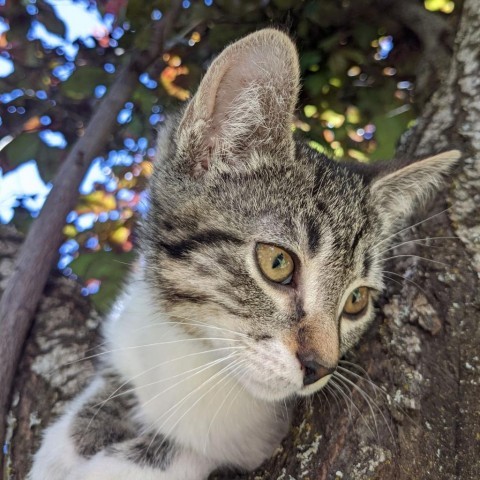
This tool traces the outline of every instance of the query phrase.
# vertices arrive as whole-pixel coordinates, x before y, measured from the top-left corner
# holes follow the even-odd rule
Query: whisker
[[[411,257],[416,258],[427,261],[447,267],[449,267],[449,265],[443,262],[438,261],[426,258],[418,255],[408,254],[401,254],[381,259],[384,261],[390,260],[392,259],[404,257]]]
[[[204,337],[200,338],[194,337],[196,338],[189,338],[163,342],[155,342],[150,344],[138,345],[108,350],[77,360],[70,362],[65,363],[64,366],[66,366],[77,363],[81,361],[85,361],[112,353],[138,349],[157,346],[174,344],[183,342],[206,341],[218,340],[236,342],[241,342],[241,340],[237,339],[224,338],[220,337]]]
[[[132,267],[136,266],[134,262],[127,262],[121,261],[117,259],[112,259],[112,261],[117,263]]]
[[[397,284],[401,287],[403,287],[403,284],[399,281],[391,278],[385,275],[384,274],[385,279],[389,280]]]
[[[374,421],[376,433],[377,433],[377,438],[379,437],[378,428],[378,426],[376,420],[376,416],[371,405],[369,401],[368,396],[369,395],[365,396],[364,397],[363,390],[354,383],[341,374],[337,372],[335,372],[335,376],[340,383],[347,387],[344,382],[345,382],[350,385],[357,390],[364,399],[368,406],[372,415]]]
[[[371,404],[373,404],[381,415],[388,429],[391,436],[393,442],[396,440],[391,429],[389,423],[382,410],[372,397],[355,383],[340,373],[335,371],[336,376],[346,382],[359,392],[359,393],[364,399],[369,407],[374,419],[377,432],[378,436],[378,428],[375,415]]]
[[[360,381],[365,381],[373,390],[376,396],[377,392],[381,392],[387,399],[388,401],[388,393],[383,390],[378,386],[368,377],[360,375],[339,365],[337,368],[338,369],[345,373],[347,373],[353,376]]]
[[[327,393],[325,392],[325,388],[323,388],[316,392],[316,395],[320,402],[324,405],[324,403],[321,398],[320,396],[320,392],[323,396],[328,405],[329,410],[332,411],[332,406],[329,398],[328,397]]]
[[[375,254],[370,256],[370,258],[375,258],[389,251],[411,243],[427,242],[432,240],[449,239],[459,240],[459,238],[455,236],[444,236],[442,237],[427,237],[419,239],[414,239],[402,242],[403,243],[396,244]]]
[[[210,422],[209,427],[205,436],[204,453],[206,453],[208,441],[211,429],[215,420],[219,414],[222,408],[236,386],[239,386],[238,382],[234,375],[237,371],[241,369],[246,361],[247,360],[242,360],[237,364],[236,368],[232,369],[229,373],[230,379],[230,384],[233,380],[233,385],[223,399],[215,414],[212,418]],[[239,390],[240,392],[240,387]],[[237,394],[238,396],[238,391]]]
[[[200,326],[204,327],[208,329],[212,329],[232,333],[241,337],[250,338],[249,336],[240,332],[236,332],[236,331],[208,324],[203,322],[191,322],[187,323],[183,321],[179,321],[177,322],[170,322],[154,323],[141,327],[144,329],[162,325],[169,323],[171,324],[191,326]]]
[[[171,380],[180,376],[195,372],[191,375],[168,387],[159,394],[155,396],[155,398],[163,394],[184,382],[194,377],[198,374],[224,361],[237,353],[235,352],[228,356],[220,358],[208,363],[165,379],[163,379],[133,388],[109,397],[106,401],[95,404],[93,407],[100,406],[93,415],[85,429],[85,433],[88,431],[92,423],[105,404],[110,400],[147,387]],[[151,400],[143,404],[145,407]]]
[[[375,427],[375,432],[374,432],[362,411],[359,409],[353,400],[352,395],[352,391],[348,387],[338,376],[334,375],[334,378],[339,382],[337,386],[343,393],[343,388],[340,388],[340,386],[345,388],[349,394],[349,398],[352,404],[359,414],[363,421],[365,425],[374,437],[379,438],[378,428],[375,415],[372,410],[370,405],[367,401],[367,405],[368,405],[372,414],[373,419]]]
[[[237,364],[235,362],[224,367],[207,380],[184,397],[182,400],[162,414],[154,423],[155,424],[171,411],[173,411],[156,430],[156,432],[147,450],[147,453],[156,437],[161,431],[164,426],[172,417],[184,402],[192,395],[205,386],[205,385],[231,369],[231,368]],[[165,436],[166,439],[170,433],[186,414],[193,408],[215,387],[219,385],[220,382],[224,380],[228,376],[223,376],[213,384],[213,386],[209,389],[188,408],[186,412],[184,412],[180,418],[178,418]],[[160,449],[164,442],[157,448],[156,452]]]
[[[191,371],[201,368],[201,370],[197,371],[192,375],[182,380],[171,386],[159,393],[155,395],[143,404],[142,407],[144,407],[162,395],[166,392],[177,386],[183,382],[190,379],[206,370],[207,370],[213,366],[217,365],[222,362],[239,356],[239,352],[234,352],[224,357],[223,357],[200,367],[196,367]],[[155,383],[160,383],[159,381]]]
[[[122,395],[124,395],[140,389],[171,380],[178,377],[192,372],[205,366],[210,365],[220,359],[216,359],[208,363],[170,377],[164,378],[148,384],[138,386],[125,391],[118,395],[114,395],[130,382],[157,368],[166,364],[190,357],[208,353],[216,352],[226,350],[236,350],[245,349],[246,347],[239,346],[237,347],[225,347],[193,353],[165,361],[155,365],[146,370],[145,370],[126,381],[112,393],[108,399],[93,406],[103,405],[109,401]]]
[[[193,323],[188,323],[176,321],[153,322],[133,330],[132,332],[135,333],[145,329],[163,325],[190,325],[195,326],[200,325],[217,330],[225,331],[242,337],[249,338],[249,336],[243,333],[221,327],[210,325],[207,323],[189,319]],[[62,368],[84,361],[90,360],[98,356],[113,352],[118,350],[111,350],[109,351],[105,351],[98,354],[92,355],[67,362],[62,364],[48,372],[47,375],[52,375]],[[82,355],[94,350],[97,350],[103,346],[107,345],[110,342],[105,341],[83,352]],[[225,338],[225,340],[240,341],[237,339],[233,339]]]
[[[324,387],[327,391],[329,393],[333,396],[337,407],[337,410],[340,411],[341,409],[338,397],[334,389],[328,384]],[[350,411],[348,406],[347,408],[350,415]],[[323,389],[319,391],[323,391],[325,389]],[[326,396],[328,400],[328,396],[326,394]]]
[[[360,375],[352,371],[342,367],[338,366],[337,368],[341,369],[343,372],[348,373],[359,379],[361,381],[366,381],[376,394],[381,393],[382,397],[384,397],[388,405],[390,405],[392,401],[391,396],[383,389],[374,383],[371,379],[368,373],[363,368],[358,365],[354,363],[343,360],[341,360],[340,363],[347,364],[360,371],[364,375]],[[398,404],[394,406],[413,423],[412,424],[419,426],[420,425],[416,420],[412,418],[404,408],[403,408]]]
[[[227,410],[226,414],[228,415],[235,401],[238,397],[238,396],[241,392],[245,391],[245,387],[241,382],[242,379],[247,375],[248,371],[249,370],[245,370],[241,376],[239,378],[238,383],[240,387],[239,390],[232,400]]]
[[[188,320],[189,322],[193,322],[192,325],[199,325],[218,330],[224,331],[238,335],[243,337],[250,338],[247,334],[226,328],[217,326],[218,325],[211,325],[205,322],[201,322],[200,320],[193,319],[177,315],[173,315],[173,317],[178,318],[182,320]],[[177,323],[180,325],[189,325],[191,324],[181,321],[179,322],[174,322],[172,323]]]
[[[343,398],[345,404],[348,412],[349,419],[349,423],[352,424],[353,422],[352,405],[354,409],[355,408],[359,415],[363,417],[362,413],[352,400],[351,396],[348,396],[340,385],[335,382],[333,376],[329,383],[332,389],[332,392],[335,391],[339,393],[341,398]],[[364,421],[368,429],[371,430],[369,425]],[[341,410],[339,408],[339,413]]]
[[[424,289],[417,284],[417,283],[403,275],[394,272],[383,270],[382,269],[382,273],[386,274],[390,274],[401,278],[407,282],[413,285],[419,289],[426,297],[427,295]],[[390,280],[394,281],[394,280],[390,278]],[[398,282],[398,283],[402,284],[399,282]]]
[[[406,227],[402,229],[382,240],[376,244],[375,244],[373,248],[375,248],[391,239],[392,238],[404,232],[430,220],[442,214],[443,214],[452,208],[453,207],[449,207],[437,213],[408,227]]]

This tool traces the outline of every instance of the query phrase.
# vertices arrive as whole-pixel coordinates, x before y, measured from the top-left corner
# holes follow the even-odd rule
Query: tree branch
[[[8,282],[0,302],[0,445],[3,445],[5,436],[5,420],[9,405],[12,383],[26,337],[31,326],[32,319],[63,237],[62,232],[66,216],[75,206],[78,196],[78,188],[92,160],[104,147],[116,123],[116,116],[125,103],[130,97],[138,81],[138,74],[152,64],[163,51],[165,38],[170,34],[174,20],[181,8],[181,1],[173,0],[171,8],[156,25],[150,49],[139,56],[133,55],[130,62],[122,69],[92,118],[83,136],[76,143],[61,166],[55,178],[53,187],[38,218],[33,224],[18,256],[13,274]]]
[[[416,0],[404,0],[400,2],[393,0],[373,0],[379,10],[386,10],[408,29],[412,31],[422,44],[422,60],[418,66],[416,75],[415,88],[417,99],[422,106],[428,100],[433,92],[437,89],[447,73],[452,53],[450,46],[452,33],[452,25],[438,13],[427,11],[421,3]]]

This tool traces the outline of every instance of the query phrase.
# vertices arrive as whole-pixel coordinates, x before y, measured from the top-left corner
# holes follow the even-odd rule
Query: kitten
[[[357,342],[374,317],[372,299],[382,288],[382,254],[395,230],[438,186],[460,155],[455,150],[404,166],[393,163],[381,168],[358,167],[330,160],[293,139],[291,124],[299,88],[298,56],[293,42],[279,30],[267,29],[248,36],[225,49],[213,63],[180,121],[159,140],[159,155],[150,187],[151,207],[141,230],[142,255],[139,268],[105,324],[106,360],[89,387],[73,401],[64,415],[48,429],[29,476],[30,480],[164,480],[202,480],[219,467],[253,470],[272,454],[288,430],[289,419],[276,411],[295,397],[309,395],[327,384],[341,356]]]

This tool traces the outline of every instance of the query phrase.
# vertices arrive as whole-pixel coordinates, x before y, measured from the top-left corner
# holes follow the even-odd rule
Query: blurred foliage
[[[410,29],[391,16],[374,1],[334,0],[313,1],[285,0],[184,0],[182,14],[176,19],[174,45],[151,71],[140,74],[137,89],[118,116],[118,127],[102,157],[95,159],[82,187],[78,207],[67,217],[64,242],[60,250],[59,268],[66,274],[80,277],[84,284],[84,294],[92,294],[100,309],[105,310],[133,258],[133,226],[146,208],[145,184],[152,170],[156,128],[191,95],[212,58],[227,44],[250,31],[272,25],[287,29],[294,36],[300,52],[303,87],[294,129],[314,147],[337,158],[352,158],[362,161],[391,157],[399,137],[416,117],[414,90],[416,68],[421,59],[421,45]],[[82,135],[86,124],[115,78],[115,73],[134,53],[148,48],[154,26],[170,6],[166,0],[0,0],[0,220],[13,222],[21,229],[26,229],[32,216],[36,216],[55,173],[70,146]],[[453,22],[459,1],[425,0],[424,8]],[[44,182],[42,193],[18,185],[27,177],[27,170],[20,170],[33,158],[38,168],[37,181]]]

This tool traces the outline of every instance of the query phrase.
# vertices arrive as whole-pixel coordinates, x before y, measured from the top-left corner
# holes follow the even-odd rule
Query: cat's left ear
[[[208,70],[191,102],[187,107],[177,132],[177,153],[193,175],[198,176],[216,166],[240,164],[255,151],[267,151],[272,154],[293,150],[293,144],[291,126],[299,89],[299,68],[298,55],[294,44],[287,35],[277,30],[268,28],[251,34],[227,47],[214,61]]]
[[[461,152],[457,150],[451,150],[413,163],[374,179],[371,184],[371,193],[376,205],[389,219],[390,223],[395,224],[401,222],[411,215],[417,208],[422,206],[428,201],[444,182],[446,176],[461,156]]]

